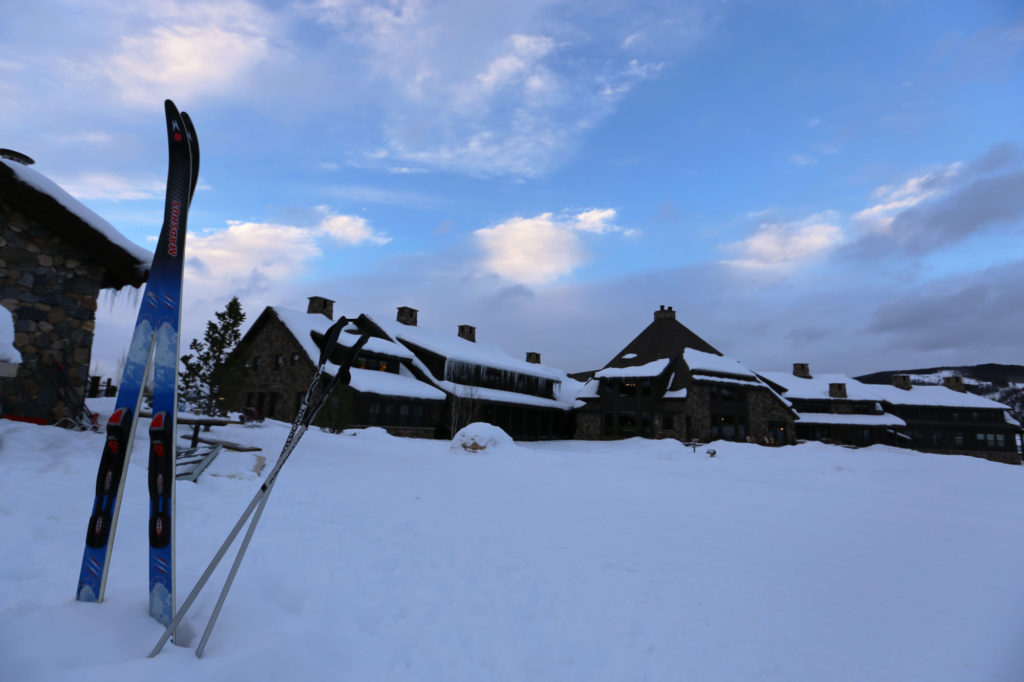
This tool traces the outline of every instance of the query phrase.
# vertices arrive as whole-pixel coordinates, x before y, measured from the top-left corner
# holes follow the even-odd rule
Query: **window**
[[[290,365],[294,367],[298,365],[300,358],[300,353],[296,352],[291,354],[290,361]]]
[[[637,383],[627,380],[623,380],[619,385],[619,395],[625,397],[631,397],[636,395],[637,391]]]
[[[668,430],[674,430],[674,413],[664,413],[662,417],[662,428]]]
[[[368,423],[371,425],[375,425],[380,423],[380,415],[381,407],[379,401],[372,401],[368,407]]]
[[[954,435],[954,447],[964,447],[964,436],[962,432],[956,432]]]
[[[284,356],[278,353],[275,357],[275,369],[282,369],[284,366]]]
[[[251,367],[254,372],[260,370],[262,358],[260,356],[256,356],[252,358]]]

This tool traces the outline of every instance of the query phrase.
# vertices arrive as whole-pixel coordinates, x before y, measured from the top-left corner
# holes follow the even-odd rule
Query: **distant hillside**
[[[944,376],[957,375],[963,376],[965,387],[971,392],[989,398],[1010,406],[1015,417],[1020,421],[1024,416],[1024,366],[989,363],[975,366],[941,367],[906,370],[882,371],[855,377],[859,381],[869,384],[891,384],[893,375],[898,374],[909,374],[914,385],[942,384]]]
[[[912,378],[912,383],[925,384],[941,384],[943,376],[958,374],[964,377],[966,385],[990,384],[997,387],[1008,387],[1013,384],[1024,384],[1024,366],[989,363],[975,366],[941,367],[921,369],[886,371],[877,372],[856,377],[861,383],[890,384],[894,374],[909,374]]]

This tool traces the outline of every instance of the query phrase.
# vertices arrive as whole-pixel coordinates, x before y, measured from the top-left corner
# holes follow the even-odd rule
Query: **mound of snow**
[[[358,436],[364,438],[376,438],[374,439],[389,438],[393,437],[384,428],[372,426],[361,428],[347,429],[343,431],[343,435],[354,437]]]
[[[21,363],[21,358],[20,354],[14,346],[15,330],[12,312],[0,307],[0,362],[15,363]]]
[[[487,423],[477,422],[468,425],[455,434],[451,444],[451,450],[458,452],[466,452],[474,454],[499,448],[514,447],[514,441],[508,434],[498,427]]]

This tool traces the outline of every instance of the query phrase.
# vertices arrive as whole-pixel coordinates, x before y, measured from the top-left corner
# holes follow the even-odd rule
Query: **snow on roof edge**
[[[76,199],[52,180],[40,172],[16,162],[0,159],[0,162],[10,169],[18,180],[39,192],[51,198],[85,223],[101,234],[113,244],[126,252],[138,261],[138,268],[141,273],[149,270],[153,257],[153,253],[131,241],[107,221]]]

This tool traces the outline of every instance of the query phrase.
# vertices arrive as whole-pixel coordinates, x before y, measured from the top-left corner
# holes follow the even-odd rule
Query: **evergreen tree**
[[[216,322],[209,320],[202,340],[192,339],[189,348],[193,352],[180,357],[184,368],[180,374],[181,396],[186,403],[201,414],[210,416],[223,415],[225,411],[219,400],[223,392],[221,387],[227,378],[222,374],[227,358],[241,339],[241,326],[245,319],[245,314],[237,297],[232,297],[223,311],[215,313]]]

